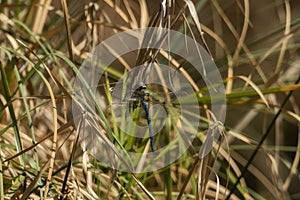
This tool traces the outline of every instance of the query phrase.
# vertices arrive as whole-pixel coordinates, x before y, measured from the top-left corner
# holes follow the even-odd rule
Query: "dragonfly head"
[[[144,82],[140,82],[138,86],[137,90],[141,90],[139,91],[144,90],[147,88],[147,87]]]

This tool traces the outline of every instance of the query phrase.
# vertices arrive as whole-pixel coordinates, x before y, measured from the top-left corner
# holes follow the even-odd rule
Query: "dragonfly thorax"
[[[149,102],[150,100],[150,96],[149,92],[146,91],[147,87],[144,83],[140,83],[138,88],[133,92],[131,100],[132,98],[133,102],[133,109],[137,108],[139,106],[143,106],[145,102]]]

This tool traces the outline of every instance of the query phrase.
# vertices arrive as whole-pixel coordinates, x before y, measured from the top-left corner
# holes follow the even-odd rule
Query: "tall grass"
[[[160,4],[165,1],[130,0],[78,1],[55,0],[51,1],[34,0],[25,2],[20,1],[2,0],[0,4],[0,137],[0,198],[37,199],[57,198],[62,199],[243,199],[299,199],[300,119],[299,100],[300,96],[299,89],[300,64],[299,51],[300,3],[296,1],[281,0],[273,1],[216,1],[166,1],[165,7]],[[207,112],[202,116],[193,116],[201,122],[198,130],[193,130],[196,137],[189,149],[175,162],[157,171],[137,174],[130,171],[124,172],[106,167],[89,152],[82,150],[79,139],[87,122],[97,127],[107,147],[115,152],[129,150],[144,152],[149,151],[149,143],[147,139],[139,140],[125,136],[118,126],[116,117],[111,110],[112,101],[109,90],[121,76],[131,70],[132,66],[149,62],[166,63],[176,69],[185,70],[190,84],[194,83],[200,109]],[[182,59],[162,50],[146,49],[125,56],[117,61],[107,70],[104,78],[99,84],[100,95],[93,96],[97,109],[96,113],[86,113],[73,119],[71,103],[74,91],[73,85],[75,75],[80,76],[78,68],[96,46],[107,38],[122,31],[148,26],[169,28],[184,33],[203,45],[214,60],[221,74],[226,88],[227,106],[227,115],[225,123],[215,125],[221,133],[221,138],[212,152],[202,159],[199,155],[199,150],[205,136],[211,131],[208,127],[212,117],[209,113],[211,97],[206,94],[207,88],[203,87],[199,78],[194,76],[191,66]],[[170,106],[173,118],[168,118],[166,128],[154,138],[158,147],[171,143],[175,136],[176,109]],[[131,162],[143,164],[142,156]],[[85,107],[85,101],[77,101],[76,105]],[[74,124],[78,120],[83,122],[78,127]],[[145,123],[142,118],[139,123]]]

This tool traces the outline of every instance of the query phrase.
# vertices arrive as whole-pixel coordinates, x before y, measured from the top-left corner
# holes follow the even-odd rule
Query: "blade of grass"
[[[235,49],[235,51],[232,59],[228,67],[228,77],[232,77],[234,76],[233,72],[233,68],[235,64],[239,57],[240,53],[241,50],[244,45],[244,43],[248,28],[249,24],[249,17],[250,13],[249,2],[248,0],[244,0],[245,8],[245,14],[243,27],[240,35],[239,37],[237,33],[238,39],[237,37],[238,42],[237,46]],[[230,79],[227,84],[226,87],[226,93],[231,93],[233,85],[233,81],[234,80]]]
[[[71,30],[71,27],[69,17],[68,9],[66,0],[61,0],[61,5],[63,9],[64,16],[66,28],[67,36],[68,47],[70,59],[73,63],[74,61],[74,55],[72,46],[73,46]]]
[[[229,103],[233,104],[239,100],[245,101],[244,98],[248,98],[255,97],[268,94],[273,94],[286,92],[290,91],[294,91],[300,88],[300,84],[292,84],[294,85],[290,85],[278,87],[273,88],[259,89],[261,94],[259,95],[257,91],[258,90],[250,90],[235,92],[229,93],[231,94],[226,94],[227,103]],[[216,95],[212,96],[208,95],[204,95],[206,96],[198,97],[198,102],[201,104],[210,104],[218,101],[219,98],[223,98],[223,96]],[[185,96],[187,97],[182,98],[182,103],[183,101],[186,105],[187,104],[191,103],[191,99],[189,95]],[[171,102],[173,105],[177,105],[180,103],[176,100]],[[197,92],[200,93],[204,91],[202,91]],[[213,100],[214,102],[211,101]]]
[[[201,159],[197,156],[195,161],[194,162],[191,167],[184,183],[181,188],[179,195],[177,196],[177,200],[180,200],[182,197],[184,193],[184,191],[192,176],[194,172],[196,167],[198,164],[200,160]]]
[[[52,108],[53,114],[53,138],[52,143],[50,164],[48,174],[47,180],[45,188],[44,199],[46,199],[48,194],[48,191],[51,180],[54,164],[56,153],[56,149],[57,143],[56,145],[57,139],[57,110],[56,103],[52,88],[46,77],[39,71],[36,72],[40,75],[46,86],[51,97]]]
[[[146,27],[146,23],[147,25],[149,20],[149,15],[147,7],[147,1],[145,0],[138,0],[140,5],[140,11],[141,15],[140,20],[140,24],[139,24],[141,28],[145,28]]]
[[[267,107],[269,107],[269,105],[266,99],[261,91],[255,83],[251,81],[248,77],[240,76],[236,76],[237,79],[238,78],[239,78],[243,80],[249,84],[251,85],[251,86],[257,93],[264,102]],[[235,78],[236,77],[233,77],[231,78],[227,78],[230,79]]]
[[[196,26],[199,33],[204,44],[206,50],[209,54],[210,55],[212,60],[213,60],[212,54],[211,53],[209,49],[205,39],[204,36],[204,32],[202,31],[201,24],[198,17],[196,9],[194,3],[190,0],[185,0],[185,4],[186,3],[188,7],[193,20]]]
[[[41,48],[45,54],[51,57],[50,54],[50,53],[43,43],[37,38],[36,34],[35,34],[22,22],[18,20],[13,19],[12,21],[17,25],[22,27],[37,43]]]
[[[138,24],[135,16],[129,2],[127,1],[129,0],[124,0],[123,2],[128,13],[131,20],[130,19],[131,24],[131,28],[135,29],[138,28]]]
[[[22,151],[22,146],[21,139],[19,131],[18,124],[16,117],[14,108],[13,104],[10,104],[11,99],[12,97],[10,93],[10,90],[8,81],[6,73],[1,61],[0,62],[0,70],[2,78],[2,83],[6,100],[8,104],[9,111],[11,118],[14,130],[14,136],[16,144],[16,148],[17,152],[18,153]],[[19,157],[21,165],[24,167],[24,163],[25,164],[23,156],[21,156]]]
[[[172,198],[172,193],[173,189],[172,184],[171,172],[170,165],[168,165],[164,171],[164,181],[165,195],[165,199],[167,200],[171,200]],[[170,143],[170,134],[169,134],[171,131],[171,119],[172,118],[168,117],[166,123],[166,129],[165,140],[167,144]],[[166,160],[165,161],[167,164],[170,163],[169,159],[167,159],[171,156],[166,156]]]
[[[59,199],[61,200],[64,199],[65,190],[67,186],[69,174],[72,166],[74,156],[76,149],[79,139],[79,132],[78,130],[75,142],[73,143],[73,147],[71,152],[67,166],[66,172],[65,175],[62,186],[61,193],[62,194]],[[79,126],[79,129],[81,129],[82,123],[81,125],[82,121],[82,118],[81,118]]]
[[[298,102],[296,102],[295,98],[291,98],[291,104],[293,105],[295,114],[297,116],[298,120],[298,139],[296,148],[295,153],[296,151],[294,158],[292,165],[291,165],[289,174],[286,179],[282,187],[283,191],[287,191],[289,187],[291,184],[293,176],[296,174],[298,166],[299,166],[300,158],[300,122],[300,112]]]
[[[130,24],[130,25],[132,28],[131,23],[132,23],[129,19],[129,18],[122,9],[111,0],[104,0],[105,3],[109,6],[114,9],[117,14],[118,12],[118,14],[126,23]]]
[[[24,19],[25,22],[30,28],[35,35],[40,35],[42,32],[45,25],[48,12],[51,2],[51,0],[46,0],[48,1],[42,0],[31,1],[30,9],[25,11],[27,11],[26,15],[27,14],[25,21]]]

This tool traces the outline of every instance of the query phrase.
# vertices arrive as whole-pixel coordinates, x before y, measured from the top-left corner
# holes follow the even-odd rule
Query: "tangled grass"
[[[198,1],[118,0],[91,1],[41,0],[23,1],[2,0],[0,6],[0,55],[1,59],[0,94],[0,195],[2,199],[142,199],[299,199],[300,176],[299,171],[300,147],[299,72],[300,12],[300,3],[294,0],[236,1],[232,0],[224,1],[210,0]],[[74,78],[78,73],[78,68],[96,46],[107,38],[119,32],[148,26],[169,28],[186,34],[204,46],[210,53],[221,73],[226,89],[227,105],[227,117],[222,132],[222,139],[211,153],[201,160],[198,154],[198,150],[210,120],[210,115],[198,116],[203,126],[196,130],[197,137],[192,147],[174,163],[156,172],[137,174],[115,170],[102,165],[89,153],[81,149],[78,139],[81,131],[75,128],[71,105]],[[193,76],[188,65],[180,58],[166,56],[167,52],[160,50],[147,49],[139,52],[133,52],[134,56],[122,59],[109,69],[102,85],[102,94],[135,64],[142,64],[150,60],[163,60],[175,69],[181,67],[190,73],[190,82],[195,81],[199,88],[196,92],[201,94],[203,89]],[[114,143],[109,134],[117,138],[130,149],[138,149],[137,144],[129,142],[129,138],[124,138],[113,122],[107,124],[113,131],[104,130],[107,143]],[[205,94],[199,98],[199,109],[210,111],[209,99]],[[112,121],[108,106],[99,105],[103,111],[105,119]],[[161,137],[159,142],[168,144],[168,138]],[[91,116],[100,124],[96,115]]]

